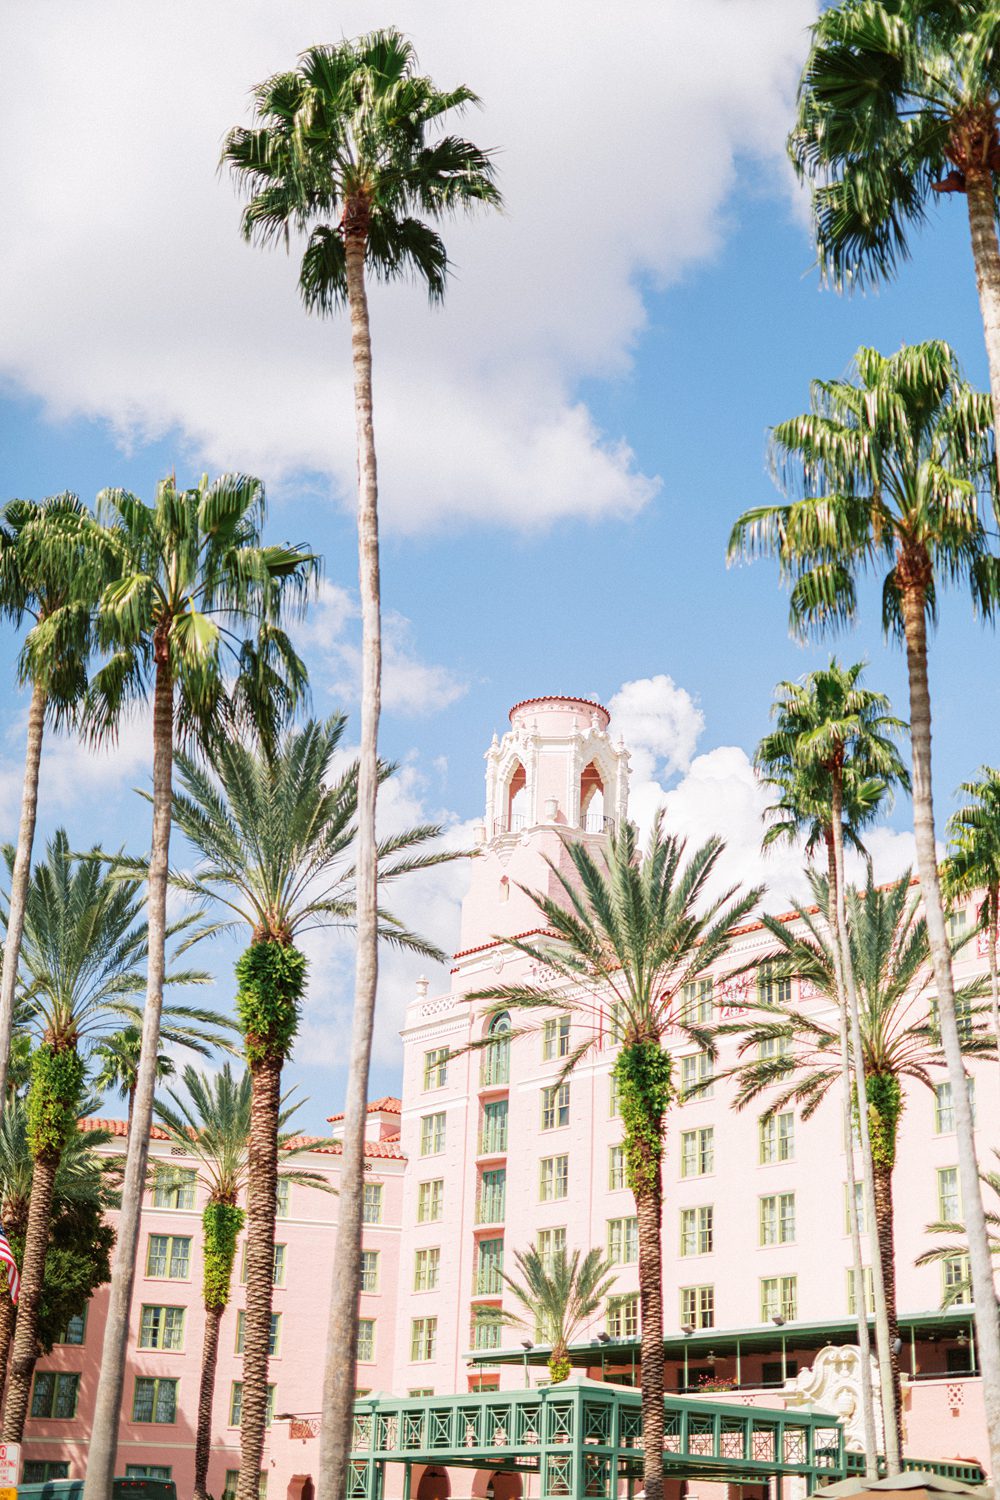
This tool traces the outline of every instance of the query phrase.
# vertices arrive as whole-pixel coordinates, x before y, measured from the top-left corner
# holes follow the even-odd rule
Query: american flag
[[[7,1277],[11,1300],[13,1304],[17,1305],[19,1294],[19,1273],[13,1252],[2,1225],[0,1223],[0,1264],[7,1266]]]

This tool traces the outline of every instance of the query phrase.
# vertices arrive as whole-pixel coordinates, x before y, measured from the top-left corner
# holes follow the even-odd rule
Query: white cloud
[[[314,677],[340,702],[356,702],[360,695],[361,650],[360,645],[360,607],[353,593],[325,579],[308,618],[298,632],[299,641],[310,646]],[[464,695],[468,686],[446,667],[420,661],[413,646],[411,621],[397,612],[386,609],[382,620],[383,644],[382,701],[384,711],[409,716],[430,714],[448,706]]]
[[[612,697],[609,704],[613,734],[622,736],[631,753],[633,777],[640,780],[653,774],[655,768],[662,762],[662,774],[667,777],[689,768],[695,748],[704,728],[704,716],[691,694],[676,685],[670,676],[661,674],[654,677],[635,680],[624,684]]]
[[[644,328],[643,286],[669,284],[716,251],[727,233],[726,202],[748,156],[769,160],[780,185],[789,103],[815,0],[635,0],[613,17],[598,0],[543,5],[513,0],[471,8],[461,1],[349,0],[335,14],[317,0],[279,7],[267,0],[176,0],[171,6],[136,6],[128,0],[51,0],[46,6],[15,0],[7,9],[0,129],[11,148],[0,163],[6,232],[0,245],[0,376],[41,397],[51,415],[105,418],[126,441],[177,431],[192,461],[260,470],[270,482],[323,472],[348,502],[355,479],[347,323],[307,319],[297,304],[294,257],[249,249],[237,238],[238,207],[231,184],[215,174],[215,159],[226,128],[247,118],[248,87],[315,42],[394,22],[413,34],[424,67],[443,83],[466,79],[487,102],[463,127],[483,144],[495,145],[508,210],[447,227],[456,272],[445,310],[431,313],[411,285],[373,295],[377,422],[385,520],[401,531],[477,520],[528,528],[564,517],[628,516],[647,503],[658,487],[617,434],[600,431],[577,392],[580,379],[620,377]]]
[[[130,829],[145,829],[131,852],[141,852],[149,842],[148,822],[132,789],[150,786],[152,753],[152,719],[147,710],[124,721],[116,740],[100,747],[91,746],[72,735],[46,729],[39,775],[39,813],[50,822],[74,814],[74,823],[128,798],[134,805],[134,816],[130,821]],[[4,752],[0,760],[0,815],[12,841],[16,836],[24,769],[26,714],[23,710],[9,721],[4,734]]]

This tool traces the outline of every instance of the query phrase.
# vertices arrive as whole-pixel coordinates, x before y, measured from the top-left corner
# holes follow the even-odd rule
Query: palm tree
[[[133,997],[144,989],[148,944],[141,880],[117,879],[108,869],[99,849],[80,859],[72,854],[65,830],[59,830],[47,846],[46,857],[32,872],[25,903],[20,965],[33,1012],[30,1025],[37,1039],[27,1097],[27,1138],[33,1166],[17,1322],[3,1422],[3,1441],[21,1442],[37,1348],[37,1327],[56,1178],[66,1144],[75,1131],[84,1095],[87,1045],[93,1037],[127,1019],[136,1023],[141,1015]],[[190,972],[170,976],[169,983],[203,983],[208,976]],[[210,1024],[212,1013],[185,1010],[185,1016]],[[12,872],[17,858],[9,846],[5,853]]]
[[[318,1488],[319,1500],[339,1500],[345,1484],[354,1398],[353,1363],[343,1353],[356,1347],[360,1269],[365,1113],[377,983],[376,805],[381,678],[381,642],[377,467],[373,417],[372,356],[366,276],[386,283],[408,275],[425,283],[432,302],[442,299],[450,264],[435,223],[461,208],[501,203],[489,154],[464,139],[439,133],[444,117],[479,101],[464,85],[443,92],[418,72],[413,46],[394,28],[302,52],[295,69],[272,76],[254,90],[254,127],[233,129],[222,154],[249,198],[241,219],[245,239],[286,245],[290,228],[309,234],[298,281],[306,309],[326,314],[346,304],[351,324],[358,472],[358,537],[362,630],[362,680],[358,809],[357,943],[354,1016],[345,1107],[342,1194],[334,1259]],[[250,1500],[256,1476],[241,1473],[238,1500]]]
[[[789,150],[800,177],[811,181],[814,230],[821,268],[839,286],[860,286],[888,279],[910,252],[910,234],[925,223],[933,192],[965,194],[995,415],[1000,422],[1000,265],[995,204],[1000,166],[1000,61],[994,8],[982,3],[939,4],[932,0],[850,0],[825,10],[813,27],[812,44],[800,82],[798,118],[789,139]]]
[[[688,1023],[680,997],[729,952],[735,929],[760,899],[760,887],[738,896],[736,886],[717,896],[708,893],[725,845],[714,837],[686,858],[686,842],[665,834],[661,812],[657,814],[642,858],[634,824],[610,832],[605,850],[596,854],[585,842],[565,840],[573,871],[567,875],[550,865],[556,896],[529,890],[550,935],[542,944],[509,938],[508,947],[553,974],[558,991],[527,982],[500,984],[471,993],[469,999],[492,1001],[491,1016],[509,1009],[531,1012],[554,1007],[583,1021],[583,1036],[567,1057],[562,1079],[602,1043],[611,1005],[610,1030],[621,1046],[613,1069],[623,1121],[626,1178],[634,1196],[638,1223],[638,1268],[640,1297],[644,1484],[648,1500],[662,1500],[664,1420],[662,1266],[662,1163],[666,1114],[676,1094],[665,1037],[675,1030],[711,1050],[708,1032]]]
[[[239,1493],[256,1498],[265,1428],[271,1312],[282,1065],[291,1053],[306,983],[306,958],[296,943],[309,931],[332,926],[354,929],[357,873],[354,860],[358,813],[358,770],[355,765],[327,784],[346,721],[340,717],[283,735],[271,751],[248,747],[236,734],[219,740],[213,748],[211,771],[182,752],[176,759],[180,787],[173,800],[174,821],[202,858],[193,876],[174,879],[190,895],[223,908],[217,928],[248,932],[249,945],[236,964],[236,1006],[252,1083],[247,1210],[247,1273]],[[403,874],[457,857],[454,853],[421,849],[442,830],[422,825],[380,842],[377,852],[382,886]],[[406,949],[441,959],[440,952],[381,911],[380,936]],[[393,769],[381,766],[383,779]]]
[[[252,1082],[248,1070],[235,1078],[228,1060],[218,1074],[201,1074],[189,1064],[182,1073],[187,1100],[171,1091],[154,1105],[157,1121],[175,1145],[196,1159],[197,1175],[208,1196],[203,1212],[203,1298],[206,1313],[196,1434],[194,1500],[208,1500],[207,1483],[220,1323],[230,1297],[237,1240],[246,1216],[239,1201],[248,1188]],[[323,1175],[308,1171],[282,1171],[279,1177],[332,1192]],[[308,1149],[313,1144],[292,1143],[292,1132],[279,1134],[279,1149],[288,1155]],[[279,1117],[279,1126],[284,1127],[300,1105],[285,1106]]]
[[[115,559],[115,578],[100,598],[95,629],[108,658],[94,675],[86,711],[91,734],[112,737],[124,711],[142,702],[153,688],[152,838],[148,874],[149,953],[140,1060],[126,1164],[123,1199],[85,1485],[86,1500],[105,1500],[112,1483],[125,1367],[125,1357],[156,1076],[164,978],[173,754],[178,736],[208,734],[221,715],[239,714],[269,737],[282,713],[296,706],[305,688],[305,672],[280,625],[287,596],[301,600],[316,570],[315,559],[300,547],[263,545],[265,501],[262,483],[247,475],[231,474],[179,491],[172,476],[159,483],[152,506],[123,490],[106,490],[97,498],[102,540]],[[226,693],[227,654],[236,683]]]
[[[969,801],[952,815],[948,827],[951,843],[950,852],[943,871],[946,891],[953,899],[983,893],[978,918],[987,940],[993,1032],[997,1055],[1000,1060],[1000,986],[997,967],[997,945],[1000,940],[1000,771],[984,764],[975,780],[961,784],[959,790]]]
[[[129,1132],[131,1128],[141,1049],[141,1030],[136,1024],[122,1027],[93,1048],[93,1057],[99,1065],[93,1080],[94,1089],[102,1093],[113,1091],[128,1102],[127,1117]],[[172,1007],[166,1006],[163,1011],[167,1019],[161,1026],[160,1041],[176,1048],[183,1048],[206,1057],[219,1048],[232,1053],[234,1045],[220,1032],[206,1029],[195,1022],[185,1024],[172,1018]],[[175,1064],[168,1054],[160,1052],[157,1057],[156,1080],[160,1082],[175,1075]],[[220,1027],[235,1029],[234,1023],[221,1015],[214,1023]]]
[[[53,1236],[58,1235],[61,1219],[80,1210],[91,1211],[117,1206],[109,1176],[107,1159],[101,1158],[96,1151],[112,1139],[109,1131],[75,1129],[68,1135],[56,1175],[47,1269],[50,1263]],[[34,1165],[29,1143],[28,1113],[25,1098],[10,1098],[0,1121],[0,1217],[16,1256],[22,1256],[27,1228]],[[0,1397],[4,1388],[17,1311],[8,1295],[0,1295]],[[86,1297],[70,1309],[70,1315],[82,1312],[86,1302]],[[39,1324],[46,1322],[44,1305],[40,1310]],[[84,1111],[89,1111],[89,1101],[85,1101]]]
[[[842,668],[833,657],[828,668],[814,671],[797,683],[781,682],[771,711],[776,726],[759,744],[755,760],[814,827],[809,831],[814,840],[821,830],[828,857],[827,911],[835,939],[834,952],[838,959],[840,1013],[852,1045],[842,1047],[845,1110],[849,1110],[851,1093],[849,1074],[853,1066],[855,1094],[860,1097],[864,1088],[858,999],[846,920],[844,868],[845,792],[852,805],[847,820],[852,844],[859,844],[859,827],[871,821],[893,787],[910,784],[893,737],[906,726],[890,715],[887,696],[862,687],[863,663]],[[883,1287],[875,1224],[876,1188],[867,1116],[858,1119],[863,1187],[872,1246],[872,1272],[875,1285],[876,1333],[889,1473],[898,1473],[902,1440],[897,1365]],[[861,1298],[858,1323],[863,1370],[867,1371],[867,1327]],[[860,1289],[862,1277],[859,1240],[855,1274]],[[771,833],[785,832],[788,809]],[[849,1162],[849,1181],[853,1176],[853,1162]]]
[[[991,616],[998,596],[997,559],[990,556],[984,511],[996,484],[991,402],[963,382],[953,351],[942,342],[904,347],[892,357],[864,347],[855,355],[853,378],[814,383],[812,410],[774,429],[773,444],[777,473],[794,495],[783,503],[755,508],[738,519],[730,543],[730,557],[777,554],[783,576],[791,582],[792,628],[800,634],[849,622],[856,614],[856,581],[869,572],[883,575],[883,623],[886,631],[905,642],[909,682],[912,782],[916,853],[939,1003],[942,1040],[955,1103],[960,1173],[966,1210],[992,1461],[1000,1467],[1000,1333],[995,1290],[978,1186],[978,1166],[955,1007],[950,954],[937,865],[931,771],[931,716],[927,664],[927,626],[935,620],[939,585],[967,581],[977,610]]]
[[[569,1347],[580,1330],[601,1306],[615,1280],[612,1264],[599,1249],[591,1249],[581,1260],[581,1252],[560,1250],[549,1258],[532,1245],[525,1252],[514,1251],[520,1281],[501,1271],[502,1279],[520,1305],[522,1312],[496,1310],[495,1317],[484,1311],[483,1320],[529,1331],[532,1336],[551,1346],[548,1363],[552,1384],[563,1383],[570,1373]]]
[[[897,1414],[900,1408],[894,1231],[893,1178],[905,1080],[913,1080],[933,1091],[945,1065],[930,995],[933,980],[926,923],[908,870],[889,887],[879,888],[869,865],[865,889],[847,892],[847,931],[858,989],[860,1045],[866,1110],[857,1113],[868,1122],[874,1177],[874,1217],[866,1206],[881,1276],[890,1343],[891,1373]],[[770,1116],[794,1105],[807,1120],[816,1112],[843,1073],[845,1051],[842,1030],[814,1008],[782,1007],[780,1020],[775,1020],[773,1007],[755,1005],[749,1019],[719,1029],[741,1033],[740,1055],[748,1059],[738,1068],[735,1106],[740,1109],[773,1089],[766,1113]],[[840,1010],[837,949],[814,911],[796,902],[792,922],[766,915],[762,919],[778,946],[766,961],[772,978],[804,981]],[[957,999],[970,1015],[962,1034],[965,1055],[982,1055],[992,1047],[986,1027],[972,1016],[972,1001],[983,992],[979,980],[958,993]],[[830,909],[829,879],[810,871],[810,883],[818,912]],[[784,1049],[763,1059],[759,1055],[760,1041],[779,1036]]]
[[[29,878],[37,810],[41,754],[45,721],[58,725],[74,718],[86,688],[86,666],[91,644],[91,616],[104,579],[101,548],[95,545],[85,510],[76,496],[65,492],[40,501],[12,500],[0,512],[0,612],[19,625],[26,619],[32,623],[19,658],[19,680],[31,684],[25,763],[17,846],[0,983],[0,1111],[5,1103],[24,906]]]

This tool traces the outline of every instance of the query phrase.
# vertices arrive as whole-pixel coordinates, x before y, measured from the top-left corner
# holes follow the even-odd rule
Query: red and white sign
[[[0,1442],[0,1488],[16,1487],[19,1479],[21,1452],[21,1444],[12,1442],[6,1443]]]
[[[296,1418],[291,1421],[289,1433],[291,1439],[307,1440],[319,1436],[320,1423],[318,1419],[308,1419]]]

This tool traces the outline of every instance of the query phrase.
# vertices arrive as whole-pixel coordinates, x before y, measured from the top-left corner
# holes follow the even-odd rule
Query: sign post
[[[8,1443],[0,1442],[0,1500],[16,1500],[17,1487],[19,1478],[21,1451],[21,1443]]]

